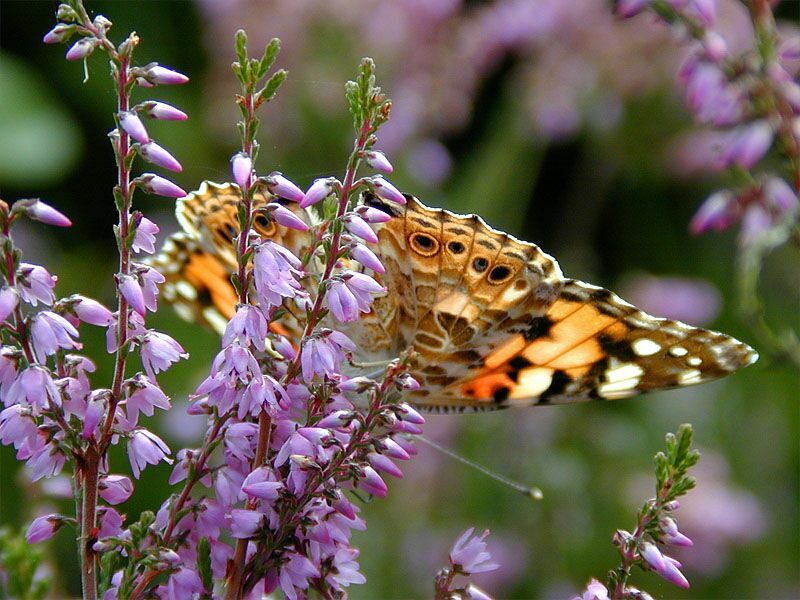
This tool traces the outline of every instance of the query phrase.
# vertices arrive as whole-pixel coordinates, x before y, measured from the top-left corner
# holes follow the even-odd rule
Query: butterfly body
[[[604,289],[564,277],[556,261],[536,246],[489,227],[480,217],[427,207],[409,195],[404,206],[366,195],[360,201],[391,216],[388,221],[375,226],[379,242],[372,247],[387,271],[383,274],[371,273],[388,291],[376,298],[371,311],[352,323],[331,323],[350,337],[362,352],[358,360],[390,359],[413,347],[412,374],[422,383],[419,390],[408,393],[408,399],[424,409],[436,411],[489,410],[511,406],[622,398],[649,391],[690,385],[723,376],[757,360],[752,348],[726,335],[651,316]],[[234,184],[219,185],[205,182],[200,190],[179,201],[177,215],[185,232],[172,237],[155,261],[167,278],[163,293],[182,317],[201,322],[219,331],[235,309],[236,297],[229,279],[236,266],[232,240],[238,233],[236,214],[239,192]],[[272,223],[255,224],[256,231],[299,254],[313,241],[309,233],[290,230]],[[300,329],[290,315],[283,325],[296,336]],[[259,196],[256,205],[276,200]],[[303,215],[312,224],[313,214]],[[302,214],[295,204],[287,206]]]

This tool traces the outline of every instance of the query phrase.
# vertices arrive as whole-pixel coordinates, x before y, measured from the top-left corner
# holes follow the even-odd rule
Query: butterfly
[[[434,412],[494,410],[507,407],[618,399],[652,391],[693,385],[727,375],[756,361],[759,355],[749,346],[725,334],[651,316],[606,289],[565,277],[556,260],[534,245],[494,229],[476,215],[458,215],[447,210],[428,207],[411,195],[404,206],[364,193],[358,202],[389,214],[389,221],[374,226],[379,242],[372,247],[387,270],[383,275],[366,270],[388,290],[376,298],[371,311],[354,323],[336,324],[360,349],[362,361],[391,359],[410,347],[414,350],[411,374],[421,383],[420,389],[405,393],[417,407]],[[178,201],[176,214],[183,231],[169,237],[153,263],[167,278],[161,293],[183,319],[199,322],[221,333],[236,309],[237,297],[230,279],[237,265],[233,242],[238,233],[236,213],[241,194],[237,185],[204,182],[199,190]],[[311,243],[311,233],[288,229],[257,215],[253,227],[262,238],[269,238],[298,254]],[[313,225],[314,214],[280,198],[255,195],[255,208],[276,200]],[[290,337],[298,335],[299,327],[290,310],[274,328]]]

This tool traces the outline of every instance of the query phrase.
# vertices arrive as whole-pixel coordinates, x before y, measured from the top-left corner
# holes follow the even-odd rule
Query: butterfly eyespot
[[[464,252],[465,248],[464,244],[458,241],[450,241],[447,245],[448,250],[453,254],[460,254]]]
[[[473,268],[476,272],[481,273],[487,269],[489,265],[489,261],[485,258],[481,257],[478,257],[473,260],[472,265]]]
[[[439,242],[434,238],[429,235],[422,233],[414,233],[409,238],[410,245],[414,251],[424,256],[432,256],[438,253],[439,249]]]
[[[277,227],[274,222],[271,221],[261,214],[260,214],[255,217],[254,222],[255,228],[258,233],[263,237],[271,237],[276,231]]]
[[[508,266],[502,265],[496,265],[489,273],[488,278],[491,283],[497,284],[502,283],[506,281],[510,278],[512,274],[512,270]]]

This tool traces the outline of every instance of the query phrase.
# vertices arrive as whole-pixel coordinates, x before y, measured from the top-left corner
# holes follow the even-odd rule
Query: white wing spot
[[[185,281],[179,281],[175,283],[175,287],[178,293],[185,298],[189,300],[197,300],[197,291],[192,285]]]
[[[220,334],[223,334],[226,328],[228,321],[219,312],[215,307],[209,306],[202,310],[204,317],[215,331]]]
[[[619,363],[610,367],[605,374],[605,380],[609,383],[614,383],[632,380],[631,386],[635,386],[640,378],[644,374],[644,370],[638,365],[634,363]]]
[[[675,346],[670,348],[669,352],[672,356],[677,357],[682,357],[688,354],[688,350],[681,346]]]
[[[640,356],[649,356],[655,354],[661,350],[661,346],[657,343],[647,338],[641,338],[634,341],[632,344],[633,351]]]
[[[174,303],[173,308],[178,315],[183,319],[190,322],[195,320],[194,313],[192,309],[189,305],[182,303]]]
[[[687,363],[691,366],[697,367],[698,366],[702,364],[702,359],[698,357],[694,356],[690,356],[692,357],[687,358]]]
[[[680,373],[679,378],[679,385],[689,385],[701,382],[701,372],[696,369],[690,369]]]
[[[598,394],[604,398],[609,399],[619,399],[629,397],[634,395],[637,393],[636,386],[639,380],[638,379],[630,379],[609,383],[601,384],[598,388]]]

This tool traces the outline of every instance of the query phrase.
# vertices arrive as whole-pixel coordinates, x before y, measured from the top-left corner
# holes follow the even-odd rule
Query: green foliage
[[[37,570],[42,560],[42,552],[39,546],[28,544],[22,531],[16,534],[6,527],[0,530],[0,574],[0,599],[31,600],[40,600],[46,596],[51,583],[46,579],[37,575]]]

